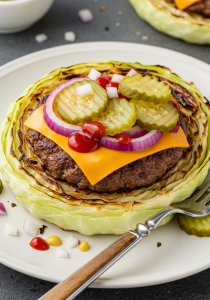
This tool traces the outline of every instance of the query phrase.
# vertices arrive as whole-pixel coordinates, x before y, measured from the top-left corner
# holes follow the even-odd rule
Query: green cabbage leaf
[[[197,44],[210,44],[210,18],[205,17],[201,15],[189,13],[185,11],[182,11],[176,8],[175,4],[169,1],[163,0],[129,0],[139,16],[146,21],[152,26],[158,30],[173,37],[177,38],[182,39],[187,42]]]
[[[181,78],[171,72],[168,68],[157,66],[145,66],[138,63],[127,63],[103,61],[75,65],[71,67],[58,69],[45,76],[28,88],[18,99],[10,105],[7,115],[2,123],[0,136],[1,140],[0,149],[0,169],[6,181],[16,196],[19,202],[37,218],[44,219],[66,230],[74,230],[86,235],[101,234],[122,234],[129,230],[134,230],[138,222],[143,223],[147,219],[172,203],[179,202],[190,196],[195,188],[201,185],[207,174],[210,164],[210,129],[209,125],[210,117],[209,103],[205,101],[201,93],[192,83],[188,84]],[[185,150],[185,154],[172,169],[167,172],[163,178],[150,186],[128,191],[109,193],[102,193],[79,190],[64,181],[57,181],[43,169],[31,146],[28,141],[28,130],[24,125],[25,121],[44,95],[51,93],[54,88],[63,82],[77,76],[86,77],[92,67],[106,75],[115,73],[125,75],[132,68],[142,75],[149,75],[164,81],[171,86],[173,97],[177,96],[182,114],[188,121],[188,129],[191,139],[191,146]],[[166,224],[173,216],[164,221],[162,225]]]

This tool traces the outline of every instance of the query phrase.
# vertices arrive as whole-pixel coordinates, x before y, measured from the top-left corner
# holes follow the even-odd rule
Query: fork
[[[207,191],[210,186],[210,171],[205,179],[206,184],[202,184],[201,188],[195,190],[191,196],[191,197],[179,203],[174,204],[162,210],[149,219],[143,224],[139,223],[134,231],[130,230],[119,239],[85,265],[84,266],[44,295],[38,300],[72,300],[87,287],[92,283],[109,268],[143,239],[143,237],[147,237],[150,235],[150,231],[156,229],[166,217],[172,214],[178,213],[187,215],[193,217],[204,217],[210,213],[210,206],[208,206],[210,199],[210,193]]]

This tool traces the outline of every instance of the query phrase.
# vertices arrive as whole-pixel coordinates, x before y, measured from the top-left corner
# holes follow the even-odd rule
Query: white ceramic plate
[[[104,42],[69,45],[53,48],[35,53],[18,59],[1,67],[0,72],[0,120],[4,117],[10,103],[16,100],[23,91],[42,76],[57,68],[74,64],[104,59],[131,62],[140,62],[148,65],[157,64],[167,66],[187,81],[193,81],[206,97],[210,99],[210,66],[198,60],[180,53],[161,48],[136,44]],[[91,286],[99,288],[114,288],[137,287],[158,284],[182,278],[206,269],[210,266],[210,257],[208,252],[203,249],[210,249],[210,238],[200,238],[189,236],[180,229],[174,220],[167,225],[152,232],[151,236],[145,239],[118,262]],[[28,245],[31,239],[22,229],[23,223],[26,217],[40,225],[44,224],[49,226],[42,237],[46,238],[52,235],[58,235],[62,239],[70,234],[53,225],[35,218],[17,202],[15,197],[4,181],[4,190],[0,197],[0,201],[5,203],[8,214],[0,217],[0,262],[16,270],[35,277],[55,282],[61,281],[95,256],[115,240],[117,236],[101,235],[89,237],[74,233],[81,241],[87,240],[91,247],[90,252],[82,253],[76,248],[69,250],[70,256],[68,260],[57,258],[55,254],[56,249],[51,247],[49,251],[43,252],[34,250]],[[4,222],[17,224],[19,233],[17,237],[5,235]],[[157,242],[161,242],[162,246],[157,249]],[[11,208],[12,202],[16,203],[17,207]]]

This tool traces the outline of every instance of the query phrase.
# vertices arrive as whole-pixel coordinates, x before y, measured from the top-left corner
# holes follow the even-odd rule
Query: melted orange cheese
[[[178,8],[178,9],[183,10],[197,2],[202,1],[200,0],[174,0]]]
[[[91,184],[93,185],[95,184],[116,170],[132,162],[150,155],[161,151],[170,148],[177,147],[181,147],[185,148],[189,147],[187,140],[183,131],[180,126],[178,133],[165,133],[158,143],[152,147],[143,151],[129,152],[118,151],[112,150],[102,147],[95,151],[90,153],[82,153],[76,152],[69,148],[68,143],[68,138],[58,134],[51,130],[46,124],[43,118],[43,110],[44,106],[41,106],[33,112],[24,124],[25,126],[38,132],[42,134],[46,137],[53,141],[68,154],[73,158],[73,159],[79,166]]]

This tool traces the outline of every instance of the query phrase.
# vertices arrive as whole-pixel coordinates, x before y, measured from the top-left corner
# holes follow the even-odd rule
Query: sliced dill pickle
[[[55,103],[55,108],[57,112],[61,118],[69,123],[74,124],[82,123],[86,121],[92,120],[95,117],[100,117],[102,112],[106,111],[108,106],[109,100],[107,93],[99,84],[92,80],[81,80],[83,81],[78,81],[69,86],[64,89],[57,95]],[[77,93],[76,88],[80,87],[87,84],[91,84],[92,89],[93,93],[81,96]]]
[[[108,128],[105,130],[105,135],[110,135],[112,136],[125,130],[128,130],[132,128],[136,121],[136,109],[134,104],[127,101],[128,100],[122,99],[113,98],[109,100],[109,105],[107,110],[104,114],[103,112],[100,118],[96,120],[101,123]]]
[[[179,116],[176,109],[170,101],[167,103],[163,105],[156,105],[142,101],[138,100],[132,100],[129,102],[135,104],[137,111],[136,119],[136,123],[140,128],[145,129],[148,131],[155,130],[160,131],[167,132],[173,129],[177,123]]]
[[[200,237],[210,237],[210,215],[204,217],[198,218],[193,218],[185,215],[179,214],[177,216],[179,225],[181,229],[187,233],[189,235],[194,235]]]
[[[3,189],[2,181],[0,179],[0,195],[2,193]]]
[[[144,77],[140,74],[135,74],[131,76],[126,76],[121,82],[119,86],[119,93],[129,98],[131,98],[137,100],[143,100],[150,103],[154,103],[155,105],[168,103],[170,98],[171,92],[169,85],[163,82],[164,81],[160,82],[155,78],[153,78],[149,76],[144,76]]]

